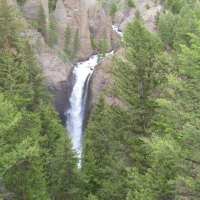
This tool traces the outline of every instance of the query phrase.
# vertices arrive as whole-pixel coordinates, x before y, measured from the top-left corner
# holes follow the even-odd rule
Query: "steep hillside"
[[[116,33],[112,29],[112,23],[111,18],[104,10],[101,4],[97,1],[87,1],[79,0],[73,1],[65,0],[67,1],[60,0],[56,1],[40,0],[27,0],[25,1],[18,1],[18,4],[13,0],[14,4],[18,6],[18,10],[22,13],[26,26],[25,30],[23,34],[29,38],[37,57],[38,62],[41,66],[43,70],[43,74],[46,78],[45,82],[50,91],[55,95],[55,105],[61,116],[61,118],[64,118],[64,111],[66,108],[68,100],[67,99],[70,93],[71,83],[71,72],[73,64],[78,60],[85,60],[93,54],[101,51],[101,46],[106,43],[106,52],[118,46]]]

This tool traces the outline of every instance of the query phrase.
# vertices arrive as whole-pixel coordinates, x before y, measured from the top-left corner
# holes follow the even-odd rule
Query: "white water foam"
[[[122,38],[123,34],[122,30],[119,25],[115,24],[113,25],[112,26],[113,30],[119,35],[120,35]]]
[[[82,148],[82,140],[83,126],[85,111],[87,97],[89,81],[92,74],[96,65],[103,60],[103,57],[95,55],[93,55],[86,61],[77,63],[74,67],[73,72],[73,87],[71,95],[69,100],[70,106],[70,108],[68,109],[66,114],[67,118],[67,124],[66,122],[67,129],[71,137],[73,147],[76,151],[79,159],[81,158]],[[113,55],[114,51],[110,51],[112,52],[106,54],[105,57]],[[80,160],[78,166],[80,167],[81,165]]]
[[[67,129],[70,135],[72,140],[73,148],[77,151],[79,159],[81,157],[82,147],[82,135],[84,116],[85,107],[87,96],[88,83],[91,75],[93,73],[94,69],[98,62],[98,57],[97,55],[93,55],[86,61],[77,63],[74,67],[73,72],[74,83],[73,88],[70,99],[69,98],[70,106],[70,107],[67,112]]]

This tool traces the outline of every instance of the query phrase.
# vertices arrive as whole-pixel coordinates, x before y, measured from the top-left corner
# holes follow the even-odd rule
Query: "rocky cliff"
[[[49,0],[26,0],[24,4],[18,7],[23,14],[25,20],[27,20],[27,27],[25,34],[34,48],[37,59],[42,68],[45,79],[45,84],[54,95],[55,93],[55,106],[62,116],[65,109],[70,91],[71,73],[73,64],[72,63],[78,60],[85,60],[99,49],[92,48],[91,41],[91,37],[98,44],[103,40],[107,42],[108,51],[118,46],[116,34],[112,31],[112,21],[109,15],[104,10],[101,4],[96,0],[57,0],[53,11],[49,12]],[[44,25],[48,28],[50,20],[54,20],[56,25],[56,30],[58,37],[57,43],[51,48],[47,45],[47,38],[45,38],[37,31],[37,27],[31,25],[37,23],[38,19],[38,14],[41,7],[43,8],[46,19],[46,24]],[[75,58],[70,62],[66,62],[66,59],[63,59],[65,44],[65,31],[68,26],[73,31],[72,40],[76,31],[78,34],[79,43],[79,48]],[[11,0],[15,3],[17,1]]]
[[[118,11],[116,13],[113,19],[113,23],[116,24],[123,29],[127,24],[129,22],[135,17],[135,12],[138,10],[144,22],[144,23],[149,30],[156,33],[155,17],[157,13],[161,10],[161,5],[157,4],[152,1],[146,0],[136,0],[135,3],[134,7],[127,7],[120,9],[120,7],[124,7],[121,5],[125,2],[123,1],[119,1]],[[110,59],[106,59],[98,66],[97,66],[92,76],[90,83],[89,91],[88,106],[88,112],[90,112],[93,106],[97,100],[99,96],[103,91],[108,90],[112,87],[112,75],[111,77],[109,68],[113,68],[115,67],[115,63],[109,58]],[[127,109],[127,105],[126,105],[119,99],[112,97],[108,91],[105,96],[105,98],[106,102],[110,105],[116,105]],[[114,54],[118,56],[116,57],[121,57],[123,54],[123,48],[121,48]]]
[[[54,20],[56,25],[56,32],[58,36],[58,41],[51,49],[47,44],[47,38],[45,38],[33,27],[26,30],[29,35],[28,37],[35,51],[38,61],[42,68],[45,79],[45,83],[51,92],[55,94],[56,98],[55,103],[57,109],[62,116],[66,106],[68,97],[70,93],[71,73],[73,64],[72,63],[78,60],[84,60],[98,51],[98,46],[103,40],[107,45],[107,51],[118,48],[119,46],[119,37],[112,29],[112,23],[116,23],[123,28],[134,16],[136,10],[139,10],[145,24],[150,30],[155,31],[154,19],[157,12],[161,7],[150,1],[144,0],[137,0],[135,3],[135,7],[131,8],[119,9],[118,11],[112,19],[108,14],[106,8],[96,0],[57,0],[54,9],[49,12],[49,0],[26,0],[26,2],[21,6],[19,8],[23,14],[24,18],[32,22],[37,22],[39,9],[42,7],[46,18],[46,26],[48,27],[50,20]],[[89,95],[89,108],[92,108],[97,99],[99,94],[106,88],[110,87],[112,84],[112,79],[109,72],[108,67],[113,65],[112,61],[109,59],[100,64],[95,71],[91,79]],[[79,48],[75,58],[71,62],[67,62],[63,58],[65,46],[65,33],[67,28],[71,28],[72,32],[71,40],[73,40],[75,33],[78,33]],[[120,100],[107,95],[106,98],[108,104],[126,107]],[[95,41],[96,48],[91,44],[91,40]],[[119,50],[117,54],[121,54]]]

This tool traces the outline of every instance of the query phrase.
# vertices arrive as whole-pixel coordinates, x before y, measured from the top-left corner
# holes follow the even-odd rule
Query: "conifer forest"
[[[0,0],[0,200],[200,200],[200,0]]]

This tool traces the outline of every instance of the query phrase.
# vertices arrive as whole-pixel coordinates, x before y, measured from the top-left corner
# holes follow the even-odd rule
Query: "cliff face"
[[[77,60],[83,60],[87,58],[95,52],[92,48],[91,43],[91,37],[95,37],[94,38],[97,44],[102,40],[105,40],[108,46],[108,50],[111,50],[116,35],[113,32],[111,27],[112,23],[111,18],[105,12],[101,4],[96,0],[58,0],[54,12],[49,14],[48,0],[27,0],[21,9],[26,19],[37,20],[38,16],[38,12],[41,6],[42,6],[45,12],[47,22],[47,26],[50,19],[54,19],[56,23],[58,36],[58,42],[56,46],[59,51],[61,51],[64,49],[65,41],[64,34],[65,36],[65,31],[67,27],[71,29],[73,34],[71,40],[73,39],[75,32],[78,32],[79,39],[80,45],[79,50],[76,57]]]
[[[108,48],[108,50],[111,50],[112,48],[111,40],[112,36],[112,22],[110,17],[106,15],[105,11],[104,10],[100,4],[94,4],[94,5],[90,7],[88,11],[89,15],[89,27],[91,31],[91,33],[95,38],[98,44],[101,40],[105,40],[107,44]]]
[[[157,4],[156,5],[153,1],[145,0],[138,0],[133,2],[135,2],[135,7],[129,8],[131,7],[128,7],[124,9],[119,9],[115,15],[115,16],[112,22],[117,24],[123,29],[127,24],[127,23],[134,19],[135,15],[135,12],[138,10],[140,13],[145,25],[150,31],[155,32],[156,32],[155,17],[157,13],[157,12],[161,10],[161,5]],[[91,78],[89,90],[88,107],[89,107],[88,112],[90,112],[93,106],[96,102],[100,94],[106,89],[108,90],[108,89],[112,87],[112,77],[110,74],[109,68],[113,68],[115,67],[115,63],[111,60],[106,58],[99,66],[97,66]],[[119,99],[113,97],[108,93],[106,93],[105,98],[106,101],[108,105],[115,105],[123,108],[127,108],[127,105],[126,105]],[[118,57],[121,57],[123,54],[123,48],[121,48],[114,54]],[[125,2],[120,1],[119,3],[123,8],[122,4]]]
[[[131,7],[124,9],[121,10],[119,9],[114,18],[114,23],[116,23],[120,25],[123,29],[127,24],[127,23],[134,19],[136,10],[137,11],[139,11],[144,23],[149,30],[153,32],[156,32],[155,19],[157,12],[159,12],[161,9],[161,5],[156,3],[152,0],[138,0],[134,1],[134,7],[130,8]]]
[[[42,37],[42,35],[33,28],[26,29],[25,33],[34,48],[37,59],[42,68],[45,79],[45,84],[54,95],[55,93],[55,104],[62,117],[63,113],[67,104],[68,95],[70,94],[71,73],[73,65],[72,63],[63,61],[59,53],[64,54],[65,38],[65,31],[67,27],[73,30],[72,41],[74,37],[75,32],[78,32],[79,38],[79,50],[77,53],[76,57],[73,61],[86,59],[96,52],[91,45],[91,36],[97,44],[102,40],[106,41],[109,50],[117,47],[117,36],[112,30],[112,20],[105,12],[101,4],[96,0],[57,0],[54,11],[49,13],[49,0],[26,0],[25,4],[19,7],[19,9],[23,14],[24,18],[31,22],[33,21],[37,22],[38,18],[38,13],[41,7],[43,7],[46,18],[46,26],[48,27],[50,20],[54,20],[56,24],[56,30],[58,37],[58,41],[52,49],[46,44],[47,40]],[[12,1],[16,4],[15,0]]]
[[[48,25],[49,19],[49,13],[48,4],[48,0],[27,0],[23,6],[22,9],[22,11],[24,15],[27,19],[37,19],[38,15],[38,11],[39,11],[41,5],[43,7],[45,12],[47,23]]]
[[[59,35],[58,47],[59,46],[62,50],[64,47],[64,36],[65,30],[68,26],[71,30],[75,30],[72,32],[78,31],[79,35],[80,44],[80,48],[78,54],[78,58],[80,59],[84,59],[90,56],[93,52],[93,50],[90,43],[90,36],[88,18],[87,11],[83,0],[68,0],[62,1],[64,0],[59,0],[56,5],[56,8],[54,14],[53,12],[53,16],[56,22]]]

